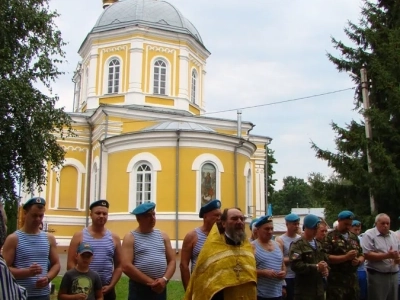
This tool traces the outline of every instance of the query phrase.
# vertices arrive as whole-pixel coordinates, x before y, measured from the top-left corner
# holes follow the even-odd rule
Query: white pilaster
[[[181,98],[189,99],[189,85],[189,60],[188,51],[184,49],[181,49],[180,52],[179,59],[180,63],[179,74],[179,93],[178,97]]]
[[[129,78],[129,85],[128,92],[142,92],[142,73],[143,51],[143,40],[136,40],[131,43],[130,55]]]
[[[97,49],[92,49],[90,56],[89,69],[88,91],[88,94],[87,92],[88,98],[97,96],[96,95],[96,82],[97,66],[98,56]]]
[[[257,164],[256,167],[255,186],[256,184],[256,216],[258,217],[264,215],[265,215],[266,211],[265,204],[265,184],[264,165],[260,164]]]

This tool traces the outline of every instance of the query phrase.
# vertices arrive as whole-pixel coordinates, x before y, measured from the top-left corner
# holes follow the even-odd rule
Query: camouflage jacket
[[[314,296],[324,295],[324,286],[322,274],[317,271],[316,265],[321,261],[327,261],[328,258],[322,247],[321,243],[316,240],[317,249],[313,249],[307,240],[302,238],[290,244],[289,257],[291,268],[296,273],[295,282],[295,294]]]
[[[358,237],[349,231],[347,241],[338,230],[334,230],[329,232],[324,241],[323,246],[325,252],[329,255],[344,255],[348,252],[355,249],[358,253],[356,257],[363,256],[362,248],[359,241]],[[352,266],[351,260],[342,263],[336,264],[330,264],[331,273],[339,272],[343,274],[355,273],[359,266]]]

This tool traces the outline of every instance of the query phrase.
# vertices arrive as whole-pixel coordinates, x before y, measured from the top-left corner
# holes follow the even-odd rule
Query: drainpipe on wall
[[[179,242],[178,244],[179,236],[179,213],[178,215],[179,209],[179,177],[180,173],[179,171],[180,163],[179,165],[180,157],[180,130],[175,131],[177,135],[176,146],[176,181],[175,186],[176,200],[175,206],[176,204],[175,211],[175,230],[176,242],[175,249],[177,255],[179,252]]]
[[[87,123],[89,126],[89,145],[88,162],[87,179],[86,200],[86,221],[85,223],[87,228],[89,225],[89,211],[90,201],[91,181],[92,161],[92,151],[93,145],[92,147],[93,135],[93,125],[88,118]]]
[[[101,196],[101,188],[102,172],[102,168],[103,162],[102,164],[103,150],[103,141],[107,138],[108,128],[108,123],[109,115],[103,110],[102,112],[104,113],[106,117],[105,132],[103,139],[100,142],[100,149],[99,168],[99,180],[97,196],[97,200],[99,200]]]
[[[241,136],[241,114],[242,114],[241,110],[237,110],[237,136],[239,139],[239,145],[236,145],[234,148],[234,177],[235,197],[235,207],[238,207],[238,191],[237,164],[237,149],[243,146],[244,141],[242,141]]]

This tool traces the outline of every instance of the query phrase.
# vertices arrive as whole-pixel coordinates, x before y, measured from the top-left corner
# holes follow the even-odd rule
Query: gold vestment
[[[224,236],[220,234],[216,225],[214,225],[207,238],[200,253],[185,294],[185,300],[210,300],[218,292],[223,290],[224,295],[224,299],[235,300],[254,300],[257,298],[256,284],[257,277],[256,268],[256,263],[252,246],[246,239],[243,244],[239,246],[229,245],[226,242]]]

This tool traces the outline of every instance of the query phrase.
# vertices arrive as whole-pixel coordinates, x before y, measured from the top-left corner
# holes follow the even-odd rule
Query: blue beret
[[[109,208],[109,202],[106,200],[99,200],[94,202],[90,205],[89,209],[91,210],[95,207],[100,206],[104,207]]]
[[[321,219],[315,215],[311,214],[310,214],[306,216],[303,221],[303,228],[315,229],[321,221]]]
[[[265,224],[273,221],[272,216],[268,215],[267,215],[260,217],[256,223],[253,225],[257,228],[258,228]]]
[[[338,220],[344,220],[348,219],[353,220],[355,216],[354,215],[351,211],[346,210],[341,212],[338,215]]]
[[[361,225],[361,222],[357,220],[353,220],[352,222],[352,226],[356,226],[357,227]]]
[[[286,216],[285,217],[285,221],[288,222],[295,222],[300,221],[300,217],[296,214],[293,213],[289,214]]]
[[[249,226],[251,231],[253,228],[254,225],[255,227],[255,223],[260,219],[258,218],[254,218],[250,223],[250,224]]]
[[[154,209],[156,205],[156,204],[152,202],[145,202],[136,207],[131,213],[131,214],[138,215],[144,214]]]
[[[216,209],[220,209],[221,205],[221,201],[216,199],[215,199],[202,206],[199,212],[199,217],[202,218],[203,218],[204,214]]]
[[[34,197],[30,199],[23,205],[23,209],[25,209],[31,206],[36,204],[40,204],[45,206],[46,204],[46,202],[44,198],[38,197]]]

